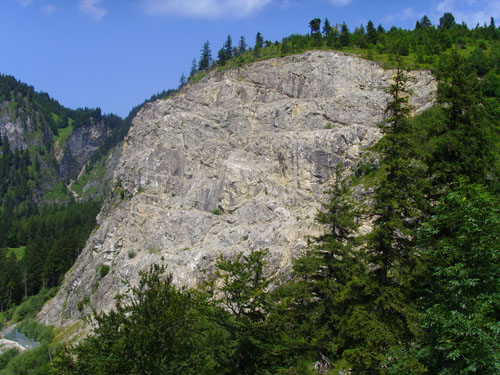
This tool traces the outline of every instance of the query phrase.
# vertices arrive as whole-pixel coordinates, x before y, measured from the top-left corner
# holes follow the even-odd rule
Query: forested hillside
[[[264,58],[277,57],[313,49],[340,49],[397,68],[387,90],[390,95],[385,121],[380,127],[383,137],[350,172],[339,165],[328,199],[316,219],[324,228],[324,234],[310,238],[306,252],[294,261],[292,273],[284,279],[267,277],[264,248],[230,259],[220,258],[216,266],[216,279],[207,279],[197,291],[176,287],[162,267],[153,267],[129,293],[118,297],[114,311],[94,314],[94,331],[90,337],[61,351],[51,364],[53,374],[345,374],[500,374],[500,209],[500,31],[493,23],[471,29],[455,23],[452,13],[445,13],[436,27],[424,16],[412,30],[375,28],[371,22],[350,32],[345,24],[333,26],[326,20],[312,19],[310,35],[292,35],[279,42],[266,41],[258,32],[254,48],[248,49],[243,38],[235,48],[229,36],[214,62],[208,41],[204,46],[199,64],[194,61],[189,80],[181,77],[181,86],[202,79],[208,69],[226,69]],[[69,205],[61,212],[51,208],[41,212],[43,217],[22,221],[6,240],[26,247],[25,264],[37,269],[27,285],[35,292],[42,286],[56,285],[64,270],[54,268],[54,260],[69,265],[78,252],[65,246],[67,239],[58,236],[64,223],[88,223],[97,207]],[[431,68],[439,83],[437,104],[414,118],[408,100],[408,69]],[[29,158],[19,151],[12,153],[4,138],[2,164],[20,166],[17,174],[32,182]],[[23,298],[19,280],[4,291],[4,305],[12,304],[12,295]],[[0,259],[0,270],[15,269],[15,252]],[[84,232],[72,232],[72,242],[83,241]],[[53,242],[39,241],[39,234],[52,233]],[[9,373],[10,358],[0,369],[0,374]],[[360,231],[361,224],[372,224],[370,233]],[[21,281],[22,271],[11,272]],[[103,278],[110,268],[98,270]]]
[[[95,224],[95,217],[99,210],[101,197],[97,197],[94,202],[73,203],[74,198],[66,186],[69,179],[80,171],[68,169],[63,173],[61,151],[74,152],[65,147],[65,143],[77,129],[91,128],[100,122],[107,133],[103,135],[103,141],[96,151],[89,150],[89,155],[93,155],[94,160],[107,154],[109,150],[123,139],[128,127],[122,119],[113,115],[102,115],[100,108],[71,110],[62,106],[47,94],[36,92],[34,88],[18,81],[14,77],[0,75],[0,228],[0,312],[19,303],[26,297],[38,293],[42,287],[52,287],[57,285],[67,269],[71,266]]]

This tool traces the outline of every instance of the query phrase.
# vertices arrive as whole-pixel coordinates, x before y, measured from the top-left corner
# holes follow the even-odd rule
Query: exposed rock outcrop
[[[93,122],[77,128],[73,131],[64,144],[58,163],[58,172],[61,178],[75,178],[83,167],[104,142],[112,133],[115,129],[108,127],[103,121]]]
[[[162,263],[168,266],[176,282],[195,287],[203,277],[201,270],[211,270],[218,254],[230,254],[265,248],[269,248],[269,261],[273,272],[287,271],[292,259],[305,247],[307,235],[316,235],[320,230],[314,218],[338,164],[354,165],[363,150],[381,137],[377,124],[383,121],[388,97],[386,89],[394,72],[383,69],[375,63],[337,52],[316,51],[300,55],[257,62],[242,68],[210,73],[199,82],[186,86],[174,97],[149,104],[138,114],[124,143],[120,162],[114,175],[114,190],[99,217],[100,226],[90,237],[84,250],[66,277],[58,295],[43,308],[38,318],[48,324],[65,325],[73,322],[87,310],[86,301],[98,309],[110,309],[115,294],[127,290],[121,280],[137,281],[139,272],[153,263]],[[417,113],[430,106],[435,96],[436,83],[429,72],[414,72],[412,104]],[[109,274],[100,273],[101,265],[110,266]]]

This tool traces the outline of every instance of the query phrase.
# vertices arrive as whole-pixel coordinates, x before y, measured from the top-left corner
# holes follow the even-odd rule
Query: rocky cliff
[[[91,121],[84,126],[79,127],[73,131],[64,144],[58,158],[58,172],[61,178],[75,178],[92,156],[112,133],[114,129],[108,126],[102,121]]]
[[[268,247],[271,272],[286,272],[293,258],[304,248],[307,236],[317,234],[320,230],[314,218],[338,164],[354,165],[365,148],[373,144],[380,136],[377,124],[383,121],[388,95],[385,89],[394,73],[371,62],[337,52],[316,51],[300,55],[258,62],[242,68],[210,73],[198,82],[186,86],[174,97],[147,105],[136,117],[123,146],[121,158],[113,178],[114,189],[99,217],[99,226],[90,237],[84,250],[66,277],[58,295],[44,307],[38,318],[46,324],[67,325],[74,322],[92,306],[100,310],[112,307],[114,294],[126,291],[123,280],[136,282],[139,272],[153,263],[166,264],[177,282],[189,286],[196,286],[203,277],[201,270],[211,270],[217,257]],[[436,91],[436,83],[429,72],[414,72],[412,104],[417,113],[431,105]]]

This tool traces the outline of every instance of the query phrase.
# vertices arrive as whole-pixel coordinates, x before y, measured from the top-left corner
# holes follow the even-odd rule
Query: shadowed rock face
[[[166,264],[178,283],[192,287],[198,285],[203,276],[199,270],[212,270],[215,259],[221,254],[228,255],[268,247],[271,272],[287,272],[293,259],[305,246],[307,236],[319,234],[321,229],[313,220],[339,162],[351,167],[358,160],[362,150],[380,138],[377,124],[383,121],[388,95],[385,90],[394,72],[384,70],[376,64],[337,52],[317,51],[295,56],[258,62],[238,69],[210,73],[199,82],[186,86],[175,97],[147,105],[137,116],[123,146],[122,156],[114,176],[115,191],[109,199],[99,217],[100,226],[90,237],[80,257],[66,277],[58,295],[44,307],[39,317],[45,324],[68,325],[81,316],[76,304],[87,298],[99,310],[113,306],[113,295],[126,289],[121,280],[137,281],[139,272],[154,263]],[[437,84],[428,72],[415,72],[411,103],[416,111],[421,111],[432,104]],[[99,273],[100,264],[110,265],[110,272],[101,279]]]
[[[65,143],[60,155],[58,155],[58,172],[61,178],[75,178],[90,158],[99,148],[112,133],[113,129],[105,125],[103,121],[95,122],[91,121],[89,124],[79,127],[72,132]]]

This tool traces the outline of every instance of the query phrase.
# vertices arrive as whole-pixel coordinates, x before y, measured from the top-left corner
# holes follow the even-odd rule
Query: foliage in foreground
[[[266,301],[268,297],[264,290],[266,283],[262,277],[264,252],[252,252],[249,256],[233,261],[221,259],[218,266],[222,276],[224,297],[221,301],[211,293],[178,289],[173,285],[171,276],[161,279],[164,269],[154,265],[148,273],[143,273],[138,286],[130,289],[129,293],[119,297],[112,312],[94,314],[95,324],[94,334],[72,349],[66,351],[55,360],[53,374],[229,374],[273,374],[273,347],[268,344],[273,341],[274,333],[266,320]],[[217,302],[223,302],[229,311]]]

